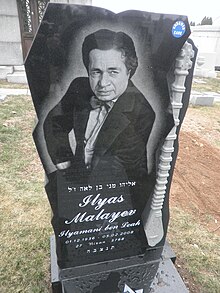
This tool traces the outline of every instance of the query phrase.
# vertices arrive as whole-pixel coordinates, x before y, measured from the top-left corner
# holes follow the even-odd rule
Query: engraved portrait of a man
[[[113,179],[120,177],[138,181],[145,180],[148,174],[146,147],[155,119],[155,114],[149,103],[144,96],[137,88],[131,80],[138,66],[138,60],[133,40],[124,32],[117,32],[106,29],[101,29],[86,36],[82,45],[82,54],[83,62],[89,77],[79,77],[73,80],[63,98],[49,113],[44,124],[44,132],[49,155],[58,170],[71,170],[86,180],[87,177],[98,173]],[[74,143],[72,142],[69,134],[73,129],[74,135]]]
[[[155,119],[155,113],[147,100],[131,80],[138,66],[138,60],[133,40],[124,32],[117,32],[106,29],[101,29],[86,36],[82,45],[82,54],[83,62],[89,77],[78,77],[73,80],[63,98],[49,113],[44,124],[44,131],[48,152],[54,164],[58,170],[65,171],[73,175],[73,182],[92,183],[106,180],[114,182],[118,180],[131,180],[136,182],[136,187],[132,190],[136,195],[134,201],[139,207],[142,203],[138,201],[143,197],[145,203],[147,199],[147,180],[148,176],[147,157],[147,144]],[[74,135],[69,134],[73,131]]]

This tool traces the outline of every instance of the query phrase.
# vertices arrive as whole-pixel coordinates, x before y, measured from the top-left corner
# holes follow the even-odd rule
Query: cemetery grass
[[[35,115],[30,97],[26,96],[9,97],[0,104],[0,155],[1,199],[0,224],[2,238],[0,244],[0,293],[6,293],[10,292],[17,293],[44,293],[49,292],[50,282],[50,273],[49,238],[52,233],[50,221],[51,215],[49,204],[43,187],[44,183],[43,171],[32,138],[32,133]],[[177,256],[177,267],[192,293],[215,293],[220,292],[219,251],[219,228],[220,218],[217,201],[219,197],[216,191],[220,190],[219,165],[219,150],[213,142],[213,146],[199,138],[201,133],[187,132],[192,130],[192,119],[199,115],[203,116],[203,110],[209,118],[213,116],[213,109],[218,112],[219,108],[214,107],[209,111],[205,111],[201,108],[191,108],[192,113],[196,110],[196,114],[188,119],[180,139],[180,149],[174,175],[170,198],[171,215],[168,238]],[[201,158],[207,152],[209,153],[208,168]],[[217,178],[211,186],[207,180],[211,180],[213,176]],[[195,176],[195,168],[199,169],[198,176]],[[209,202],[202,201],[203,195]],[[198,185],[207,187],[200,190]],[[211,157],[213,160],[210,167]]]
[[[210,78],[198,77],[194,77],[194,81],[192,85],[192,89],[193,91],[202,92],[215,92],[219,94],[220,94],[220,72],[217,72],[217,74],[216,78]]]
[[[15,83],[10,83],[6,81],[8,80],[0,80],[0,88],[16,89],[28,89],[28,85],[27,84]]]
[[[50,208],[43,189],[43,173],[32,139],[32,131],[34,124],[34,116],[35,116],[30,97],[24,96],[8,97],[4,102],[0,103],[0,164],[0,175],[1,181],[0,192],[1,196],[0,225],[1,232],[0,251],[0,293],[6,293],[10,292],[17,293],[45,293],[49,291],[49,237],[52,232],[50,224]]]

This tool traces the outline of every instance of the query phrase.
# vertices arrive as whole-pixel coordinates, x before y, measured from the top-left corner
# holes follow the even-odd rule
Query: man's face
[[[89,67],[89,79],[91,88],[94,93],[99,100],[106,101],[110,101],[117,98],[126,90],[130,73],[127,69],[125,63],[125,57],[123,57],[121,52],[114,49],[106,50],[93,49],[89,55],[90,60]]]

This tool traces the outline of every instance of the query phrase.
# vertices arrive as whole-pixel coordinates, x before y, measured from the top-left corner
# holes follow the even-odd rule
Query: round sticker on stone
[[[172,31],[172,35],[176,38],[180,38],[185,34],[186,28],[186,27],[183,21],[177,21],[173,24]]]

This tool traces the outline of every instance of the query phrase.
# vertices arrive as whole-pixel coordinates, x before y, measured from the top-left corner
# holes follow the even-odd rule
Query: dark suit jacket
[[[92,174],[98,173],[102,176],[108,176],[116,178],[119,176],[130,179],[142,178],[147,176],[147,167],[146,146],[155,118],[155,114],[150,105],[145,98],[130,80],[129,84],[125,92],[119,97],[106,119],[98,135],[92,162]],[[46,119],[44,125],[44,130],[48,151],[54,164],[70,160],[73,169],[78,175],[84,176],[86,172],[84,161],[84,136],[91,107],[89,101],[93,94],[90,88],[88,78],[77,78],[72,82],[62,100],[51,110]],[[75,154],[73,154],[69,143],[68,134],[73,128],[77,144]]]

